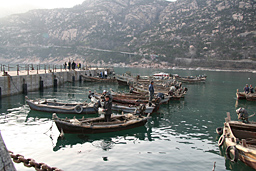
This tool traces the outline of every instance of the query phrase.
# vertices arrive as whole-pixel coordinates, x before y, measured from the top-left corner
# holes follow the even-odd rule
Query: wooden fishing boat
[[[87,134],[91,134],[104,133],[120,131],[134,128],[142,126],[144,126],[148,119],[149,119],[149,114],[147,117],[130,114],[112,116],[110,122],[106,122],[104,121],[104,117],[91,118],[81,119],[62,119],[58,118],[56,114],[53,114],[53,119],[60,133],[64,132],[62,133]]]
[[[120,94],[113,92],[111,92],[111,93],[113,97],[113,101],[116,102],[122,103],[135,104],[139,104],[143,103],[144,104],[149,103],[149,96],[145,96],[129,93],[124,93]],[[152,104],[153,103],[161,104],[168,103],[169,99],[169,96],[165,96],[164,98],[159,98],[159,97],[152,100]]]
[[[116,102],[112,102],[112,109],[113,111],[129,113],[133,113],[140,114],[141,111],[139,110],[140,106],[140,104],[136,104],[136,105],[120,103]],[[159,106],[157,106],[157,109],[155,104],[152,104],[152,106],[149,106],[148,102],[147,104],[143,104],[145,105],[145,109],[144,113],[150,113],[150,114],[159,109]],[[99,100],[101,100],[99,95],[95,94],[94,97],[91,98],[91,101],[94,103],[98,103]]]
[[[94,103],[63,103],[54,101],[46,100],[33,100],[29,99],[26,95],[26,101],[30,108],[32,110],[44,112],[54,113],[71,114],[93,114],[97,113],[97,108],[96,108]]]
[[[105,79],[98,77],[94,77],[85,75],[81,75],[84,81],[89,82],[114,82],[117,80],[112,78]]]
[[[153,78],[155,78],[159,79],[160,77],[160,79],[165,78],[169,78],[169,74],[168,73],[160,72],[161,73],[157,73],[153,74]]]
[[[170,95],[169,96],[169,91],[165,90],[163,90],[155,89],[155,94],[157,95],[158,93],[162,93],[170,98],[168,99],[171,100],[179,100],[180,98],[184,98],[186,93],[187,89],[183,88],[185,89],[179,89],[172,93],[174,94]],[[148,90],[145,89],[145,87],[131,86],[130,85],[130,89],[132,89],[132,92],[142,93],[144,94],[148,94]]]
[[[112,110],[115,111],[119,112],[132,113],[140,114],[140,110],[139,109],[140,105],[122,104],[124,103],[122,103],[112,102]],[[148,102],[146,105],[145,103],[145,112],[146,114],[150,113],[150,114],[159,109],[159,107],[156,108],[156,105],[152,104],[152,106],[149,106]]]
[[[250,94],[246,94],[246,100],[251,101],[256,101],[256,93],[248,93]]]
[[[132,83],[133,81],[134,83],[134,78],[130,76],[126,75],[117,75],[115,76],[118,83],[118,84],[123,85],[128,85]]]
[[[205,82],[207,77],[208,76],[191,76],[181,77],[178,75],[174,75],[174,77],[175,79],[184,83],[198,83]]]
[[[223,133],[221,137],[219,138],[218,145],[226,148],[226,157],[231,160],[231,161],[236,162],[239,160],[243,162],[254,169],[256,169],[256,124],[255,122],[245,123],[238,121],[231,121],[230,114],[228,111],[226,120],[225,121],[223,129]]]

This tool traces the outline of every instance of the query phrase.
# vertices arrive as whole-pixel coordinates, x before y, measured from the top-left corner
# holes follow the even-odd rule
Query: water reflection
[[[80,134],[65,134],[63,138],[59,137],[54,147],[53,146],[53,151],[57,151],[63,148],[72,148],[72,146],[79,144],[90,143],[96,148],[100,148],[105,151],[111,150],[116,146],[114,145],[122,144],[126,144],[131,141],[134,143],[138,142],[136,141],[146,140],[146,139],[150,133],[145,126],[128,130],[111,133],[97,134],[88,135]]]

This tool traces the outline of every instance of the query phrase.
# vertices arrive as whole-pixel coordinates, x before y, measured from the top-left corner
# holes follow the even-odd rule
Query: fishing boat
[[[237,88],[236,96],[238,100],[245,99],[249,101],[256,101],[256,93],[251,93],[239,92],[239,91]]]
[[[219,139],[218,144],[220,147],[222,146],[226,148],[226,157],[231,160],[231,161],[236,162],[239,160],[243,162],[254,169],[256,169],[256,122],[242,123],[244,122],[236,121],[231,121],[230,113],[228,111],[226,120],[225,121],[223,129],[223,133],[221,137]]]
[[[94,77],[85,75],[81,75],[84,81],[89,82],[114,82],[117,80],[113,78],[104,79],[99,77]]]
[[[128,85],[132,83],[133,81],[134,83],[134,78],[126,74],[122,75],[116,75],[115,77],[118,83],[118,84],[123,85]]]
[[[190,76],[180,77],[180,76],[176,74],[172,76],[174,76],[174,80],[175,79],[178,81],[180,81],[184,83],[198,83],[205,82],[207,77],[208,76],[202,75],[204,76]]]
[[[169,100],[179,100],[180,98],[184,98],[187,91],[187,88],[181,88],[174,91],[170,96],[170,91],[166,89],[155,89],[155,93],[153,94],[157,95],[158,93],[162,93],[167,97],[169,97]],[[149,90],[145,89],[145,85],[144,87],[140,86],[130,86],[130,88],[132,91],[133,92],[141,93],[146,94],[148,95],[148,91]]]
[[[116,102],[132,104],[139,104],[143,103],[144,104],[149,103],[149,96],[139,95],[131,93],[122,93],[122,94],[114,92],[111,92],[111,94],[113,97],[113,101]],[[168,103],[169,99],[169,96],[164,96],[164,94],[163,93],[163,97],[158,97],[152,100],[152,104],[153,103],[161,104]]]
[[[45,99],[43,100],[33,100],[29,99],[26,95],[26,102],[29,106],[31,110],[39,111],[44,112],[54,113],[71,114],[93,114],[97,113],[97,108],[95,107],[95,103],[85,103],[87,102],[81,103],[63,103]]]
[[[126,104],[117,102],[112,102],[112,109],[113,111],[129,113],[133,113],[140,114],[141,112],[141,106],[140,104],[142,103],[134,105],[130,104]],[[149,112],[150,114],[159,109],[159,106],[157,106],[157,109],[155,104],[152,104],[151,106],[147,103],[148,104],[143,104],[145,107],[144,111],[142,112],[148,114]],[[99,95],[95,94],[94,97],[91,98],[91,101],[94,103],[98,103],[99,99],[101,102],[101,99]],[[102,101],[101,103],[103,103]],[[103,104],[102,105],[103,107]]]
[[[153,78],[160,79],[164,78],[168,78],[169,76],[169,74],[168,73],[160,72],[161,73],[157,73],[153,74]]]
[[[246,94],[246,100],[251,101],[256,101],[256,93],[248,93],[250,94]]]
[[[142,126],[144,126],[148,119],[149,119],[149,114],[147,117],[139,115],[129,114],[120,115],[112,116],[110,122],[106,122],[104,121],[104,117],[88,118],[80,119],[72,118],[74,119],[64,119],[58,118],[56,114],[53,114],[53,119],[60,133],[64,133],[83,134],[93,134],[102,133],[115,132],[134,128]]]

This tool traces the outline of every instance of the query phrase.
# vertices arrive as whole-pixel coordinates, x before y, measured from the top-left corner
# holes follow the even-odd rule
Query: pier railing
[[[43,69],[45,73],[50,72],[56,72],[57,70],[61,72],[63,71],[61,70],[68,70],[67,66],[66,68],[62,65],[55,65],[37,64],[32,64],[16,65],[12,65],[6,64],[8,65],[3,64],[0,64],[0,68],[2,73],[3,71],[3,75],[7,75],[9,71],[16,71],[18,76],[21,72],[22,74],[26,73],[26,75],[29,75],[32,71],[34,75],[36,72],[38,75],[40,70],[41,74]]]
[[[39,70],[41,74],[43,71],[44,73],[55,72],[59,72],[73,70],[71,69],[72,68],[68,69],[68,66],[60,65],[40,64],[19,64],[21,65],[0,64],[0,69],[4,76],[8,75],[8,72],[11,71],[16,71],[18,76],[19,75],[22,74],[22,75],[39,74]],[[84,67],[80,66],[79,69],[76,65],[76,70],[78,69],[83,70],[98,69],[98,66],[85,65]],[[106,69],[104,68],[106,67],[102,68],[100,69]],[[113,67],[112,68],[113,70]]]

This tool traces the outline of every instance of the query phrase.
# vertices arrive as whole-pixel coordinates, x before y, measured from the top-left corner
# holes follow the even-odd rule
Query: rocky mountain
[[[212,64],[207,61],[256,59],[256,49],[255,45],[256,37],[255,14],[256,0],[178,0],[174,2],[170,2],[163,0],[85,0],[83,3],[72,8],[43,10],[32,10],[24,14],[14,15],[0,19],[0,59],[16,59],[16,62],[31,62],[31,58],[36,62],[57,62],[69,59],[80,59],[81,61],[94,62],[103,61],[106,63],[116,63],[121,62],[128,63],[154,60],[154,63],[168,62],[168,64],[173,64],[186,65],[187,63],[195,65],[199,63]]]

